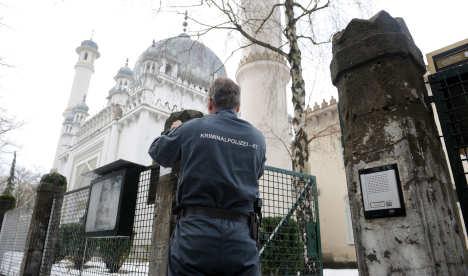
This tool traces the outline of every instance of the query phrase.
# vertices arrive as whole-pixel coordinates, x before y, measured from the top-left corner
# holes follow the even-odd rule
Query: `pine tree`
[[[10,172],[5,189],[3,193],[5,195],[11,195],[12,197],[14,190],[14,182],[15,176],[16,158],[16,150],[14,153],[14,157],[11,165]]]

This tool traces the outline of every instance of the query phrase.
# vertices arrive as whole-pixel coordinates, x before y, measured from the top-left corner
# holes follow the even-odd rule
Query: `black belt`
[[[190,207],[185,207],[181,209],[178,213],[178,217],[183,217],[193,215],[201,215],[213,218],[221,219],[225,219],[245,222],[245,223],[249,224],[249,216],[235,211],[217,208],[206,207],[196,206],[188,206]]]

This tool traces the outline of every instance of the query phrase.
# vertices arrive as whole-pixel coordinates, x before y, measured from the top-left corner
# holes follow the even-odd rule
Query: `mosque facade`
[[[70,181],[69,189],[76,189],[89,184],[86,180],[86,173],[96,168],[120,159],[126,160],[143,165],[150,165],[151,161],[146,151],[154,138],[159,136],[170,113],[186,109],[194,109],[206,113],[207,90],[212,80],[227,74],[222,62],[210,49],[199,42],[192,40],[187,34],[183,34],[153,43],[142,53],[132,69],[127,62],[114,77],[115,85],[109,90],[106,107],[99,111],[93,116],[89,116],[89,109],[85,102],[89,86],[94,70],[94,64],[100,55],[97,44],[91,40],[84,40],[76,50],[79,58],[75,66],[75,74],[67,106],[63,114],[64,118],[53,167]]]
[[[215,78],[226,76],[226,71],[220,59],[210,48],[182,33],[176,36],[152,43],[140,56],[132,69],[127,62],[114,76],[115,84],[108,92],[106,107],[91,116],[86,102],[89,86],[94,70],[94,64],[100,55],[97,44],[91,40],[84,40],[76,50],[78,60],[75,66],[75,74],[68,103],[63,114],[64,118],[54,161],[53,168],[68,178],[68,191],[89,185],[89,171],[117,160],[122,159],[146,166],[152,164],[147,150],[154,138],[160,135],[166,120],[172,112],[191,109],[207,112],[206,104],[209,85]],[[264,133],[267,145],[267,165],[287,169],[292,169],[288,146],[292,138],[288,119],[286,93],[289,81],[289,69],[284,59],[260,46],[253,45],[244,48],[235,78],[241,88],[241,102],[240,117],[249,121]],[[354,248],[341,152],[339,131],[334,131],[329,135],[320,135],[311,144],[309,168],[311,173],[317,175],[321,216],[323,252],[330,262],[349,263],[355,262]],[[311,126],[308,130],[310,135],[321,134],[323,129],[339,130],[336,101],[307,111],[307,119]],[[281,15],[279,11],[272,14],[262,30],[255,33],[255,37],[275,46],[281,45]],[[261,12],[268,13],[275,0],[244,1],[259,17]],[[250,31],[256,30],[254,25]]]

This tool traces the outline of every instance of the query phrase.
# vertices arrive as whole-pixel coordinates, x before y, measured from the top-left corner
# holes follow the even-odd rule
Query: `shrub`
[[[131,248],[132,244],[132,240],[129,238],[117,238],[111,237],[109,238],[102,238],[96,239],[96,243],[94,244],[97,253],[102,259],[110,273],[117,273],[129,255]]]
[[[130,252],[132,244],[132,240],[127,238],[106,237],[89,239],[86,244],[86,235],[83,223],[73,223],[62,225],[59,230],[59,237],[56,248],[55,257],[55,262],[65,259],[72,261],[75,269],[81,270],[83,265],[90,260],[93,255],[101,257],[107,268],[112,273],[118,272],[121,267],[128,256]],[[86,255],[84,256],[86,247]]]
[[[0,194],[0,201],[10,201],[11,205],[11,207],[14,207],[16,204],[16,199],[13,195],[6,193],[8,194]]]
[[[87,262],[91,258],[91,254],[88,252],[92,252],[91,248],[87,248],[86,256],[84,256],[85,250],[86,238],[83,223],[71,223],[62,225],[59,229],[59,238],[57,242],[55,257],[55,263],[63,259],[68,259],[74,263],[74,269],[81,269],[83,264]]]
[[[268,244],[261,257],[262,275],[295,275],[304,268],[304,254],[303,256],[304,245],[301,239],[298,225],[296,221],[290,218],[289,220],[285,221],[273,239]],[[261,244],[264,244],[281,220],[283,217],[267,217],[262,220],[262,224],[260,228],[260,240]]]

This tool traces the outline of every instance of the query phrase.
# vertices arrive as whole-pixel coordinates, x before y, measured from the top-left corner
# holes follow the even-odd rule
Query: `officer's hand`
[[[175,121],[174,121],[171,126],[171,130],[176,128],[180,126],[181,124],[182,126],[182,122],[179,120]]]

